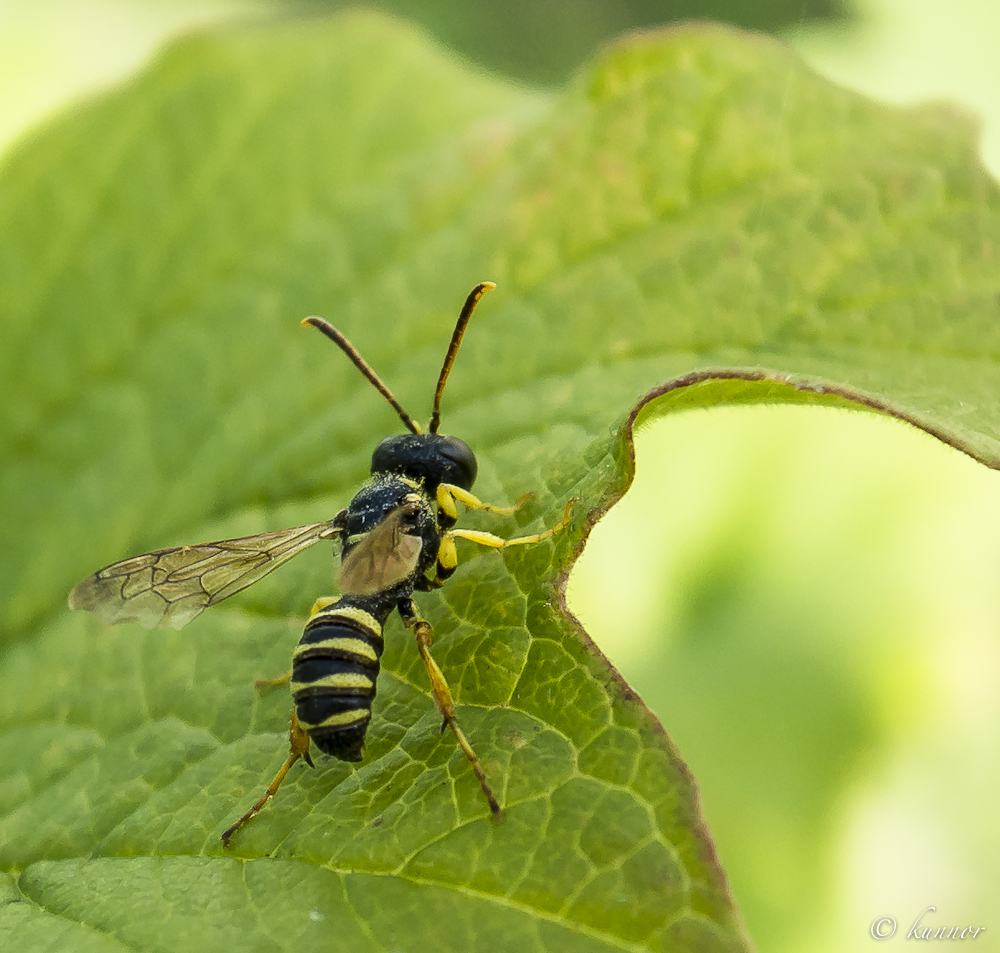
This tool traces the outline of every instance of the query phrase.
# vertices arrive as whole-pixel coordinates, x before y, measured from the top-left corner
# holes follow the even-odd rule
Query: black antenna
[[[422,432],[419,426],[405,411],[387,387],[344,335],[323,318],[312,316],[301,321],[302,326],[312,326],[316,328],[338,345],[356,367],[366,378],[388,401],[408,429],[416,435]],[[456,350],[458,345],[453,343]],[[439,387],[443,387],[443,382]]]
[[[440,406],[442,394],[465,331],[476,305],[485,292],[497,288],[495,283],[487,281],[479,283],[470,293],[460,314],[448,348],[436,387],[432,414],[428,429],[430,433],[434,434],[438,433],[440,422]]]

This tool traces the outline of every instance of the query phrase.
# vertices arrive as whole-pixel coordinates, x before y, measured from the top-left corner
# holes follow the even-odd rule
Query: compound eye
[[[392,472],[405,474],[414,479],[422,480],[433,493],[441,483],[450,483],[467,490],[471,488],[478,473],[478,465],[474,454],[467,444],[457,438],[436,434],[405,434],[385,438],[375,449],[372,459],[372,473]]]
[[[458,438],[447,436],[442,441],[440,452],[452,465],[448,481],[466,490],[470,490],[478,474],[478,464],[474,453],[466,443]]]

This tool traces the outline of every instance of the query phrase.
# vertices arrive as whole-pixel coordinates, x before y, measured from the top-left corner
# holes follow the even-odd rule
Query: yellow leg
[[[454,501],[456,500],[464,504],[468,509],[481,510],[503,515],[511,515],[516,512],[529,500],[535,495],[531,492],[527,492],[521,495],[512,507],[501,507],[485,503],[480,500],[468,491],[454,485],[444,483],[439,485],[437,493],[437,500],[439,507],[451,517],[457,519],[457,509]]]
[[[260,691],[266,688],[278,687],[289,683],[291,679],[292,671],[290,668],[286,673],[274,678],[260,678],[256,679],[254,685],[256,690]],[[315,601],[310,613],[311,616],[337,601],[340,597],[334,596],[320,598]]]
[[[498,549],[503,549],[511,546],[537,543],[553,536],[565,527],[569,521],[571,509],[578,499],[574,498],[569,501],[566,507],[563,519],[553,527],[541,533],[532,535],[507,539],[485,532],[472,530],[454,529],[448,531],[449,536],[466,539],[476,543]]]
[[[260,678],[255,680],[254,687],[258,692],[266,688],[281,686],[287,684],[291,680],[292,670],[288,670],[287,672],[280,676],[273,678]]]
[[[225,847],[230,847],[232,838],[245,824],[260,812],[267,803],[277,792],[292,767],[301,757],[308,765],[313,766],[309,752],[310,741],[308,736],[299,724],[296,713],[293,708],[289,737],[290,749],[288,757],[261,798],[244,814],[222,834],[222,840]]]
[[[442,731],[445,726],[450,727],[460,747],[470,763],[495,818],[501,816],[501,808],[490,786],[478,757],[457,722],[454,703],[446,679],[430,653],[430,649],[433,639],[433,631],[430,624],[416,616],[411,603],[403,617],[404,622],[413,632],[417,640],[418,649],[427,671],[431,684],[436,704],[443,718]]]
[[[426,589],[431,590],[440,588],[454,572],[458,565],[457,551],[454,540],[450,533],[446,531],[442,534],[436,559],[436,569],[435,576],[431,579],[426,580]]]

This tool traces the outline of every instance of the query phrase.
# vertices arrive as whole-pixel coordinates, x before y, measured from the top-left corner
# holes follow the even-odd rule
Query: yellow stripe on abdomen
[[[293,654],[291,689],[299,722],[321,751],[347,761],[359,761],[377,687],[376,683],[383,646],[381,623],[368,610],[338,599],[322,606],[308,621],[302,637]]]
[[[300,725],[307,731],[318,728],[345,727],[369,720],[371,716],[370,710],[362,708],[337,712],[331,715],[318,725],[306,724],[300,721]]]
[[[339,636],[306,643],[300,643],[296,648],[293,654],[293,661],[307,653],[318,655],[322,653],[340,655],[346,657],[353,657],[359,660],[367,660],[377,665],[379,660],[379,656],[369,641],[353,636]]]
[[[293,677],[291,684],[291,688],[293,696],[304,690],[323,688],[350,690],[368,690],[374,694],[375,680],[364,674],[350,671],[336,672],[304,682],[298,681]]]

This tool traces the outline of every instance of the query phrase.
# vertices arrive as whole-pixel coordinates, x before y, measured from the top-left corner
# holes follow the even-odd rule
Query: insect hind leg
[[[433,641],[433,630],[430,624],[418,616],[411,600],[399,605],[399,611],[405,625],[416,637],[418,649],[428,674],[437,707],[443,718],[442,731],[449,726],[461,749],[469,761],[494,817],[500,817],[502,813],[499,803],[490,786],[478,757],[458,723],[453,699],[445,677],[430,653],[430,647]]]
[[[289,755],[264,793],[249,810],[245,813],[220,836],[226,848],[230,847],[233,836],[249,821],[258,814],[275,795],[291,769],[301,757],[310,767],[314,767],[309,751],[310,747],[309,737],[301,727],[294,709],[293,708],[289,736]]]

